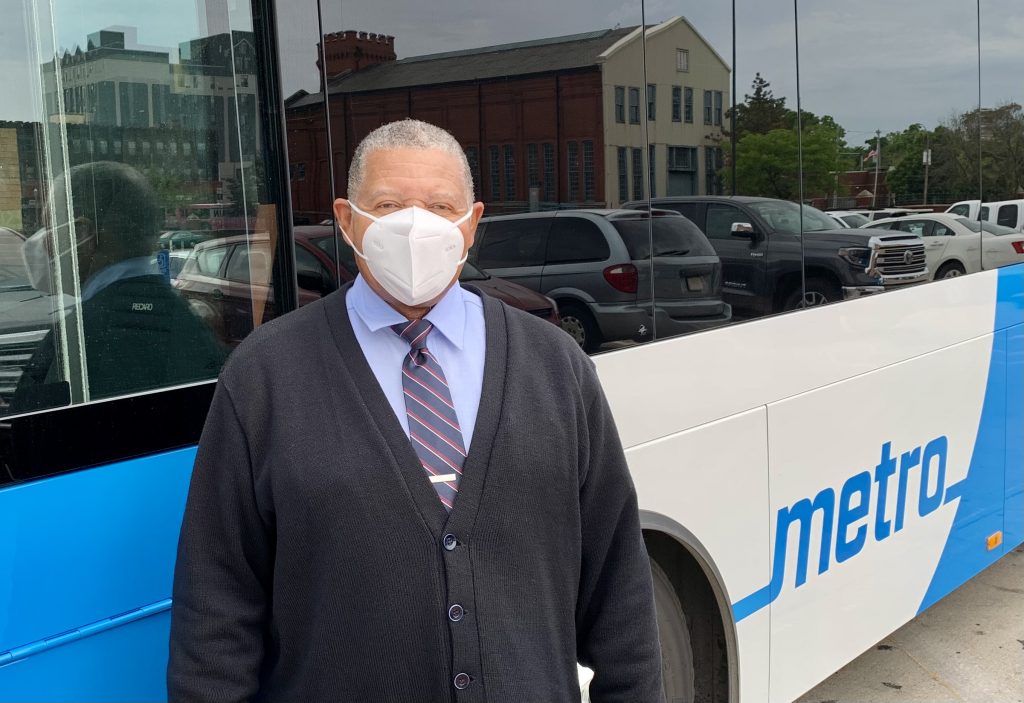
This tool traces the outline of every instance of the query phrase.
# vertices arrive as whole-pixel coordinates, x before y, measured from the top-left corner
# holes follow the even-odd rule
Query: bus
[[[446,128],[462,143],[486,220],[473,274],[497,291],[530,289],[557,304],[563,328],[590,350],[617,424],[638,496],[654,585],[668,701],[789,703],[1024,542],[1024,266],[991,257],[989,237],[1024,238],[1019,230],[974,236],[915,221],[914,209],[1014,199],[1019,156],[1008,145],[1024,124],[1011,23],[968,0],[904,2],[898,10],[873,0],[853,11],[837,3],[568,0],[555,6],[482,2],[436,6],[399,0],[322,3],[317,0],[142,0],[126,3],[1,0],[15,37],[4,50],[0,118],[0,701],[164,701],[173,574],[178,536],[197,444],[221,366],[246,333],[324,295],[343,295],[353,261],[332,220],[332,202],[347,193],[348,164],[359,139],[384,122],[413,116]],[[206,208],[218,186],[245,210],[231,237],[189,248],[174,285],[158,256],[168,208]],[[855,173],[867,155],[879,161],[869,193],[910,212],[883,231],[815,228],[820,213],[798,204],[866,196]],[[934,281],[920,254],[957,236],[968,274]],[[917,39],[942,36],[944,53],[921,51]]]

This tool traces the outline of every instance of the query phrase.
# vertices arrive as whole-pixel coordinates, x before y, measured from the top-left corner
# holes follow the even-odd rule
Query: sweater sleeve
[[[576,616],[578,660],[596,672],[589,688],[592,703],[662,703],[663,697],[661,658],[649,562],[641,532],[636,494],[606,399],[594,378],[592,382],[594,387],[588,408],[584,476],[580,497],[582,524],[582,566]]]
[[[199,444],[180,535],[174,579],[167,686],[169,703],[247,701],[257,693],[264,650],[264,635],[269,609],[269,594],[273,557],[273,532],[258,510],[248,441],[227,388],[221,380],[217,387]]]

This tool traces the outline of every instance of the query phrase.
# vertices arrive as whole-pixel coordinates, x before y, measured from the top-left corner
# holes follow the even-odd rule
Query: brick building
[[[386,122],[411,116],[447,128],[463,145],[472,168],[478,198],[485,202],[490,213],[571,207],[614,206],[629,199],[655,195],[713,192],[721,185],[716,173],[721,164],[722,115],[728,103],[729,66],[684,18],[678,17],[648,28],[630,27],[397,60],[393,36],[346,31],[326,35],[323,50],[327,60],[327,99],[332,150],[328,150],[323,91],[317,94],[298,93],[286,100],[294,214],[298,221],[313,222],[329,217],[331,167],[339,194],[344,194],[348,165],[355,147],[368,132]],[[645,38],[647,43],[647,84],[638,68]],[[333,153],[332,165],[323,155]]]

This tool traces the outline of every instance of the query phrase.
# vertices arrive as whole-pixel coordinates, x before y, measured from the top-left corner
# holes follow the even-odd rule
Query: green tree
[[[737,145],[737,179],[742,188],[737,190],[741,194],[797,200],[800,194],[800,166],[796,129],[772,129],[764,134],[750,132],[740,139]],[[803,171],[804,199],[827,196],[833,189],[841,142],[840,131],[833,121],[809,125],[803,129]],[[731,169],[723,169],[722,175],[726,181],[727,187],[731,187]]]
[[[735,107],[736,120],[735,129],[739,140],[749,134],[766,134],[773,130],[793,125],[791,117],[792,112],[785,107],[785,97],[776,98],[771,90],[770,83],[757,72],[752,84],[752,94],[744,94],[744,101]],[[727,117],[731,116],[732,110],[727,111]]]

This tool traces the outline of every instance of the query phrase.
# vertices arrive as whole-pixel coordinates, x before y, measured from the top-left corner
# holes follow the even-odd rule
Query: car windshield
[[[985,221],[978,221],[969,219],[961,216],[957,221],[974,232],[979,232],[983,229],[987,233],[995,235],[1002,235],[1019,233],[1019,230]]]
[[[866,217],[857,213],[853,213],[849,214],[843,215],[840,218],[845,221],[851,228],[859,228],[869,223],[871,221]]]
[[[468,261],[465,263],[459,278],[460,282],[485,280],[490,277],[480,270],[473,264]]]
[[[792,202],[779,200],[773,201],[750,203],[750,207],[770,225],[775,230],[792,234],[798,234],[800,230],[800,212],[797,204]],[[815,208],[804,205],[803,210],[803,232],[809,232],[840,229],[839,225],[823,212]]]
[[[644,218],[621,220],[612,220],[612,224],[622,237],[632,260],[642,260],[650,256],[652,238],[655,257],[678,256],[712,256],[715,252],[702,232],[687,218],[680,216]],[[653,222],[653,227],[649,229],[648,222]]]

